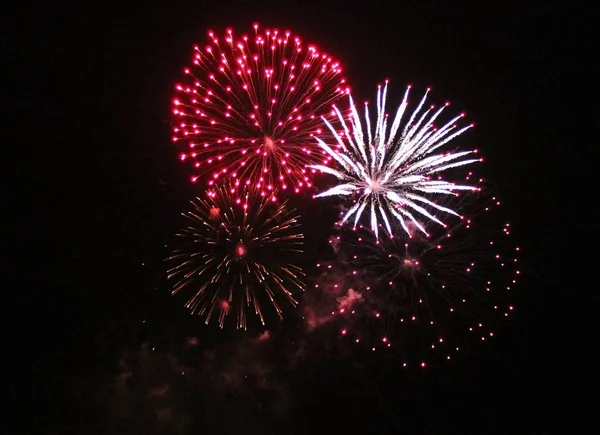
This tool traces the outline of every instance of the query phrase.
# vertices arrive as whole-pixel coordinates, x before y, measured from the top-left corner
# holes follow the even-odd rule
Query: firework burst
[[[293,211],[288,209],[285,202],[280,203],[272,196],[262,195],[255,189],[245,187],[237,188],[231,183],[227,182],[208,192],[207,199],[192,201],[192,210],[183,214],[190,224],[178,233],[185,242],[183,247],[175,251],[167,261],[173,265],[168,272],[168,279],[174,281],[173,295],[187,289],[192,295],[185,305],[194,313],[203,316],[207,325],[216,313],[221,328],[230,311],[236,311],[237,327],[246,329],[247,323],[246,309],[251,308],[259,316],[261,323],[266,324],[262,305],[267,304],[273,307],[278,316],[282,318],[281,299],[296,306],[295,294],[304,290],[303,273],[300,267],[294,264],[302,248],[303,236],[299,231],[298,217]]]
[[[377,116],[372,130],[368,106],[365,102],[365,130],[353,100],[350,95],[350,126],[336,106],[334,110],[343,126],[344,134],[337,134],[328,119],[323,119],[338,143],[334,149],[321,138],[317,138],[320,147],[339,164],[340,169],[314,164],[313,168],[335,176],[341,183],[315,196],[350,196],[357,200],[342,219],[342,224],[354,215],[355,227],[366,209],[370,210],[370,225],[373,232],[378,235],[379,221],[382,220],[388,233],[392,234],[391,220],[397,221],[405,232],[409,233],[407,221],[426,234],[426,230],[419,222],[418,218],[423,217],[442,226],[447,225],[436,215],[444,213],[461,217],[458,211],[445,207],[432,198],[457,195],[461,191],[475,191],[476,187],[468,185],[459,185],[442,179],[440,174],[449,169],[467,165],[482,160],[473,156],[477,151],[440,152],[442,147],[469,129],[473,124],[459,128],[456,123],[466,115],[461,114],[452,118],[440,128],[435,128],[435,123],[449,103],[436,110],[434,106],[424,109],[429,89],[404,124],[403,120],[408,107],[409,86],[390,126],[386,112],[387,81],[384,87],[379,86],[377,97]]]
[[[185,68],[186,80],[176,86],[177,96],[174,100],[175,123],[173,140],[187,147],[181,154],[181,160],[192,162],[195,173],[192,180],[205,173],[209,174],[209,185],[226,176],[241,180],[243,184],[252,184],[264,192],[277,189],[298,191],[312,185],[311,174],[316,171],[309,166],[316,164],[327,165],[332,159],[317,146],[314,136],[324,134],[327,141],[328,131],[322,131],[321,116],[331,122],[336,121],[330,105],[347,91],[340,63],[311,45],[304,45],[299,37],[276,29],[260,31],[256,24],[252,35],[235,36],[232,30],[227,30],[222,38],[209,31],[209,44],[203,47],[196,46],[191,68]]]
[[[337,234],[331,238],[330,243],[336,252],[337,261],[318,264],[322,273],[316,284],[323,293],[336,295],[329,317],[343,338],[365,346],[370,350],[393,348],[393,353],[405,365],[420,365],[425,367],[433,356],[449,360],[465,345],[472,342],[467,336],[485,342],[493,338],[500,319],[509,316],[513,308],[510,302],[510,293],[519,279],[518,259],[519,249],[512,241],[510,224],[499,221],[497,213],[491,212],[501,204],[494,198],[489,198],[482,212],[460,221],[455,225],[445,229],[438,226],[427,235],[417,230],[411,238],[397,237],[377,238],[369,228],[359,225],[354,229],[339,225]],[[472,206],[463,204],[466,213]]]

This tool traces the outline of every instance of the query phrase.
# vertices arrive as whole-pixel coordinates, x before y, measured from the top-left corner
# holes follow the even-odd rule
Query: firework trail
[[[303,273],[300,267],[295,264],[298,254],[302,252],[303,236],[299,231],[298,216],[283,203],[277,202],[274,196],[263,195],[254,189],[228,182],[209,191],[206,199],[192,201],[192,210],[183,214],[190,224],[177,234],[183,238],[184,246],[173,253],[167,260],[172,266],[168,272],[168,279],[174,281],[173,295],[187,289],[193,293],[186,305],[191,311],[205,317],[207,325],[215,313],[220,327],[224,326],[225,319],[232,309],[236,312],[237,327],[246,329],[247,323],[246,309],[251,307],[264,325],[263,303],[269,304],[281,319],[282,313],[279,300],[285,300],[296,306],[294,294],[304,290]]]
[[[184,70],[187,78],[176,86],[177,95],[174,101],[174,141],[183,145],[181,160],[192,162],[195,173],[191,180],[196,181],[200,175],[209,174],[209,185],[226,176],[240,180],[244,184],[251,184],[264,192],[276,190],[298,192],[312,185],[311,175],[316,171],[309,166],[317,164],[326,166],[332,158],[320,149],[314,138],[319,135],[329,141],[329,132],[322,130],[321,116],[331,124],[335,121],[335,115],[331,110],[331,104],[348,91],[339,62],[311,45],[304,45],[300,38],[287,31],[261,30],[255,24],[253,34],[236,36],[230,29],[221,37],[210,31],[208,45],[194,47],[192,66]]]
[[[468,334],[480,341],[491,340],[501,319],[510,315],[513,308],[510,302],[510,294],[519,279],[518,259],[519,249],[512,241],[510,224],[500,221],[495,211],[501,203],[492,196],[482,208],[479,199],[470,204],[461,204],[467,214],[479,203],[480,212],[471,214],[451,227],[435,227],[428,236],[407,224],[414,236],[410,238],[398,237],[377,238],[370,228],[359,225],[354,229],[341,225],[330,241],[337,253],[336,261],[319,263],[321,275],[316,281],[319,291],[335,295],[335,302],[330,305],[328,323],[336,321],[337,332],[346,340],[350,340],[371,350],[393,348],[392,354],[400,359],[403,365],[427,365],[427,361],[434,357],[450,360],[467,340]]]
[[[408,106],[409,86],[391,124],[385,111],[387,88],[387,81],[384,87],[379,86],[377,97],[377,114],[372,127],[368,105],[365,104],[365,129],[351,95],[349,124],[338,108],[334,107],[345,133],[338,135],[329,120],[324,119],[325,123],[335,137],[337,145],[334,149],[322,138],[317,138],[320,147],[339,164],[339,169],[317,164],[311,167],[334,176],[339,180],[339,184],[315,196],[344,196],[356,199],[355,203],[342,218],[343,223],[354,215],[354,227],[358,224],[365,210],[370,211],[370,227],[377,236],[381,218],[388,233],[392,234],[391,220],[397,221],[405,232],[410,233],[406,222],[412,222],[422,233],[427,232],[417,219],[424,217],[442,226],[446,224],[437,216],[440,212],[460,216],[458,211],[445,207],[432,198],[456,195],[461,191],[474,191],[475,187],[468,185],[458,185],[442,179],[440,174],[450,169],[481,161],[473,156],[477,151],[442,152],[441,148],[473,126],[458,127],[456,124],[465,114],[457,115],[437,129],[434,123],[450,103],[436,110],[433,105],[424,110],[429,88],[412,114],[407,114],[408,119],[404,121]]]

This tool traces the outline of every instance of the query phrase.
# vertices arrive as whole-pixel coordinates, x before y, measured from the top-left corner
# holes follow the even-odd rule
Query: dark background
[[[234,433],[334,433],[352,431],[370,433],[550,433],[552,428],[573,427],[579,420],[571,417],[566,364],[578,358],[570,332],[553,314],[555,305],[567,313],[577,305],[562,271],[577,252],[566,247],[573,238],[587,239],[593,227],[575,219],[571,212],[578,200],[564,184],[584,163],[584,148],[572,142],[577,113],[565,108],[564,72],[575,43],[575,11],[569,8],[482,4],[476,7],[420,5],[373,2],[354,7],[351,2],[193,2],[95,2],[80,8],[24,6],[10,21],[5,41],[10,115],[5,147],[16,156],[7,161],[8,215],[16,221],[5,226],[7,265],[4,341],[9,433]],[[243,343],[237,334],[210,335],[169,297],[162,262],[187,201],[196,194],[170,142],[170,102],[173,86],[190,57],[192,44],[203,41],[208,28],[248,29],[255,20],[266,27],[289,28],[340,60],[359,99],[372,98],[375,85],[386,78],[392,79],[392,97],[399,96],[406,83],[434,87],[434,99],[450,99],[457,110],[465,109],[478,126],[470,137],[486,155],[485,174],[498,185],[523,249],[524,274],[516,317],[493,346],[477,350],[456,364],[426,372],[401,373],[390,361],[360,357],[320,358],[287,380],[283,367],[275,364],[276,384],[284,384],[289,403],[284,411],[274,411],[277,399],[261,398],[249,392],[220,392],[201,376],[189,385],[169,378],[168,370],[158,368],[137,384],[130,412],[121,417],[114,387],[124,354],[141,367],[135,356],[143,343],[160,344],[164,355],[177,351],[187,336],[204,334],[206,341]],[[152,376],[169,384],[175,423],[163,425],[146,398]],[[187,356],[189,366],[204,364],[201,356]]]

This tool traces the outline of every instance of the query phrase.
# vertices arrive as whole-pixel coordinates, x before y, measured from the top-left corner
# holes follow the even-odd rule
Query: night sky
[[[8,161],[9,210],[17,223],[5,227],[11,261],[5,291],[8,295],[2,337],[7,355],[8,399],[15,407],[7,434],[32,434],[345,433],[507,434],[512,433],[545,434],[562,418],[549,415],[548,407],[567,382],[557,374],[571,347],[567,330],[553,323],[550,306],[566,290],[555,272],[562,263],[571,232],[561,230],[573,202],[560,187],[559,176],[567,177],[582,160],[570,135],[576,117],[561,106],[562,52],[569,42],[556,30],[570,18],[569,10],[513,6],[473,8],[399,5],[381,2],[356,7],[350,2],[193,2],[98,2],[72,10],[52,6],[23,9],[14,17],[15,31],[8,40],[11,79],[7,84],[16,123],[8,127],[16,159]],[[500,330],[496,341],[471,349],[459,361],[429,370],[404,371],[390,358],[340,350],[324,341],[303,342],[313,356],[293,365],[288,357],[301,337],[294,316],[270,331],[272,339],[267,344],[254,342],[261,332],[216,331],[190,315],[168,292],[163,261],[189,201],[199,193],[171,142],[170,111],[174,85],[190,58],[192,45],[204,41],[207,29],[248,29],[255,20],[265,27],[288,28],[340,60],[359,100],[373,99],[375,86],[389,77],[396,101],[408,82],[421,89],[432,85],[435,99],[448,99],[478,125],[469,137],[487,158],[481,170],[497,185],[523,253],[516,315]],[[318,239],[327,240],[328,225],[308,206],[304,222]],[[585,239],[593,230],[582,224],[577,237]],[[559,302],[566,311],[575,303],[567,296]],[[553,347],[560,336],[560,352]]]

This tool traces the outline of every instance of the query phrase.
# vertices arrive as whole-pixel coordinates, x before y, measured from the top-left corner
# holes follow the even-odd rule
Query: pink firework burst
[[[331,157],[319,148],[315,136],[328,137],[331,133],[323,128],[322,117],[335,123],[335,115],[331,109],[333,102],[348,92],[340,63],[311,45],[304,45],[300,38],[287,31],[272,29],[260,30],[255,24],[253,34],[236,36],[230,28],[221,37],[209,30],[209,44],[194,47],[192,66],[184,69],[186,80],[177,84],[173,112],[175,119],[173,141],[182,145],[181,160],[192,164],[194,172],[192,182],[207,174],[209,186],[225,177],[235,178],[236,183],[251,184],[263,192],[292,190],[297,193],[312,186],[311,176],[316,171],[308,166],[330,163]]]
[[[372,230],[361,225],[354,229],[339,225],[337,233],[330,239],[336,260],[318,264],[319,273],[314,286],[322,295],[323,305],[317,322],[309,318],[314,325],[331,323],[342,340],[354,343],[369,351],[385,349],[405,367],[427,367],[434,360],[450,361],[476,342],[485,343],[493,340],[503,320],[514,311],[512,291],[520,280],[519,255],[521,249],[513,244],[511,226],[499,214],[500,201],[490,196],[462,206],[461,211],[467,216],[444,229],[432,224],[430,234],[426,235],[415,228],[411,238],[399,230],[399,236],[378,239]]]

